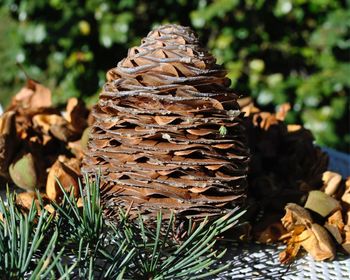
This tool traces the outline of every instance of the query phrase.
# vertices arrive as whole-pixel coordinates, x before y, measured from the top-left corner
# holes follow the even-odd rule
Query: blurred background
[[[0,103],[4,107],[25,81],[25,74],[16,66],[17,62],[23,65],[30,77],[41,82],[53,90],[55,104],[64,103],[68,97],[81,96],[89,105],[96,102],[100,88],[105,80],[105,72],[125,56],[129,47],[140,44],[140,40],[155,26],[166,23],[177,23],[194,28],[215,56],[219,64],[224,64],[232,81],[232,87],[242,96],[252,95],[259,106],[266,110],[274,110],[277,105],[288,101],[293,107],[286,120],[291,123],[302,123],[314,133],[318,145],[330,147],[350,153],[350,92],[350,2],[337,0],[213,0],[161,0],[157,1],[133,0],[68,0],[0,0]]]

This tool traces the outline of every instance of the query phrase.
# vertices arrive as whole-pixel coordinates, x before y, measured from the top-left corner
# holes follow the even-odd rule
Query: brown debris
[[[285,208],[286,212],[285,216],[281,219],[281,221],[283,225],[288,231],[292,231],[295,226],[300,225],[305,225],[303,226],[309,225],[313,223],[313,220],[309,212],[304,208],[298,205],[293,203],[288,203]]]
[[[21,107],[25,109],[30,109],[30,110],[42,108],[47,108],[52,106],[51,95],[51,91],[47,88],[34,80],[28,79],[26,86],[21,89],[16,95],[13,99],[10,108],[14,108]]]
[[[347,232],[346,230],[345,236],[345,240],[342,244],[342,246],[345,252],[348,252],[346,253],[350,254],[350,232],[349,228]]]
[[[281,252],[280,251],[279,258],[281,263],[283,264],[287,264],[292,262],[297,256],[299,252],[301,247],[301,243],[302,239],[300,238],[300,234],[305,231],[305,226],[303,225],[298,225],[293,228],[290,232],[281,237],[281,240],[287,240],[287,245],[286,249]]]
[[[336,248],[335,244],[340,244],[345,252],[350,253],[350,222],[349,215],[350,211],[346,203],[342,203],[338,200],[347,193],[349,186],[349,178],[347,181],[343,180],[339,181],[339,174],[331,172],[325,172],[323,179],[323,191],[319,190],[310,191],[308,199],[305,204],[305,208],[295,204],[288,204],[286,207],[286,214],[281,220],[288,233],[280,239],[287,243],[287,248],[281,253],[280,259],[283,264],[292,261],[296,256],[298,251],[302,246],[316,261],[331,260],[335,259]],[[324,192],[328,189],[333,194],[333,198]],[[314,211],[310,213],[306,208]],[[316,212],[319,216],[315,216]],[[314,222],[316,219],[318,223]],[[314,215],[315,219],[311,216]]]
[[[309,192],[308,198],[305,204],[305,208],[309,209],[319,214],[323,217],[326,217],[331,214],[340,209],[341,209],[341,206],[339,202],[334,198],[319,190],[314,190]]]
[[[64,116],[67,121],[71,126],[74,131],[79,134],[82,134],[85,129],[88,125],[88,120],[89,110],[86,108],[84,103],[80,100],[76,98],[71,98],[67,101],[66,112]]]
[[[236,95],[228,87],[229,81],[223,68],[215,64],[215,59],[200,44],[194,33],[188,28],[175,25],[165,25],[151,32],[142,41],[141,46],[130,49],[127,57],[107,73],[107,82],[104,86],[98,103],[93,110],[94,123],[91,132],[87,155],[84,159],[84,172],[93,173],[100,167],[102,174],[102,202],[108,209],[110,218],[114,219],[112,208],[116,209],[120,206],[127,208],[133,202],[130,215],[137,215],[138,211],[153,218],[158,209],[174,210],[178,216],[204,217],[206,215],[217,215],[243,202],[246,191],[246,178],[248,159],[248,154]],[[227,132],[224,136],[219,133],[220,127],[225,127]]]
[[[13,158],[17,143],[15,116],[15,111],[8,111],[3,114],[0,118],[0,176],[5,177],[7,180],[9,177],[8,168]]]
[[[39,173],[38,169],[36,165],[36,159],[32,153],[20,152],[18,156],[12,162],[9,167],[9,173],[12,180],[17,186],[23,189],[30,191],[34,191],[39,185],[38,175]]]
[[[324,184],[321,190],[328,195],[334,195],[337,191],[342,179],[341,175],[334,172],[328,171],[327,171],[323,173],[322,179],[324,183]]]
[[[47,194],[43,192],[43,197],[53,200],[59,200],[61,195],[55,177],[59,179],[66,190],[73,186],[74,195],[78,195],[77,179],[81,176],[80,167],[83,151],[81,138],[88,124],[89,112],[81,100],[73,98],[68,101],[66,110],[62,115],[60,109],[53,107],[51,100],[51,91],[41,84],[29,79],[26,85],[13,98],[9,107],[0,118],[0,175],[7,181],[11,181],[20,188],[29,191],[37,190],[41,191],[46,190]],[[18,202],[24,207],[28,207],[32,198],[34,197],[34,193],[20,193]]]
[[[289,263],[296,257],[301,247],[303,247],[316,261],[331,260],[335,258],[335,247],[331,238],[326,229],[314,222],[309,212],[304,208],[295,204],[288,204],[286,207],[286,214],[282,219],[282,223],[289,232],[286,236],[282,237],[287,243],[287,247],[280,255],[280,261],[283,263]]]
[[[52,205],[50,205],[50,201],[46,195],[45,193],[40,193],[40,196],[41,202],[39,201],[38,196],[36,192],[30,192],[23,192],[16,194],[16,199],[15,201],[16,205],[23,209],[24,211],[28,211],[32,206],[33,203],[34,205],[38,211],[39,215],[41,212],[42,207],[41,207],[40,203],[43,203],[44,209],[46,209],[49,213],[53,214],[54,213],[54,209]]]
[[[341,244],[343,240],[342,234],[344,231],[344,225],[345,227],[343,220],[341,210],[338,210],[328,218],[326,223],[324,227],[332,234],[337,243]]]
[[[342,196],[341,195],[341,200],[346,204],[349,209],[350,207],[350,177],[348,177],[345,183],[345,190]],[[350,225],[350,219],[349,217],[349,222],[348,222]]]
[[[255,240],[260,243],[265,244],[270,244],[275,243],[279,241],[281,237],[287,233],[286,229],[283,226],[281,222],[274,222],[276,223],[269,224],[265,229],[260,232],[256,234]]]
[[[251,100],[245,98],[239,101],[244,108],[240,109],[246,113],[243,123],[246,128],[251,156],[249,167],[248,182],[248,186],[249,196],[254,199],[252,203],[257,204],[264,209],[266,215],[275,214],[277,213],[282,216],[284,206],[289,202],[300,203],[302,198],[311,190],[318,189],[322,186],[322,176],[328,165],[328,156],[313,144],[314,140],[310,131],[298,125],[288,125],[283,121],[287,113],[290,108],[289,104],[284,104],[279,107],[277,113],[263,112],[256,108]]]
[[[79,191],[78,180],[80,176],[80,163],[78,159],[74,158],[70,159],[66,157],[61,155],[51,167],[47,178],[46,189],[46,193],[49,199],[59,201],[63,193],[59,185],[59,182],[64,189],[67,193],[73,191],[75,197],[78,197]]]
[[[335,257],[335,247],[333,242],[329,234],[326,229],[319,225],[315,223],[310,225],[311,227],[301,233],[300,237],[301,241],[301,245],[316,261],[333,260]]]

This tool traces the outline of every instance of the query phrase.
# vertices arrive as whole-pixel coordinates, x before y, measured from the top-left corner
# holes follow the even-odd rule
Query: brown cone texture
[[[166,25],[152,31],[143,39],[140,47],[131,48],[127,57],[107,73],[107,82],[104,86],[98,102],[93,111],[95,122],[92,128],[86,158],[85,156],[83,171],[93,174],[100,168],[102,176],[102,200],[108,216],[112,218],[117,207],[130,208],[131,215],[139,213],[148,214],[151,218],[161,207],[166,214],[173,210],[177,215],[199,217],[219,214],[241,203],[245,196],[247,184],[246,180],[248,160],[248,155],[237,97],[228,87],[230,83],[223,68],[215,64],[215,59],[200,45],[197,36],[188,28],[175,25]],[[223,135],[218,132],[224,126],[227,132]]]

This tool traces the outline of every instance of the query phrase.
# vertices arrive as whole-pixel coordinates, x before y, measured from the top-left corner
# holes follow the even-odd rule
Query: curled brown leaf
[[[75,197],[77,197],[79,193],[78,180],[80,176],[79,166],[80,162],[78,159],[72,158],[70,159],[64,156],[60,156],[52,166],[49,172],[46,185],[46,193],[49,199],[57,201],[61,199],[62,191],[59,185],[58,180],[67,193],[68,192],[73,191]]]
[[[281,220],[281,221],[283,225],[288,231],[292,231],[297,225],[303,225],[305,226],[313,223],[313,220],[309,212],[304,208],[294,203],[288,203],[285,208],[286,213],[285,215]]]

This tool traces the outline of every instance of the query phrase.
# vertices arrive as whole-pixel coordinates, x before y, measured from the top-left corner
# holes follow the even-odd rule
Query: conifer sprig
[[[157,215],[155,228],[151,228],[145,221],[145,217],[140,214],[137,222],[129,219],[127,212],[119,210],[119,224],[112,224],[103,219],[99,189],[99,176],[94,178],[85,177],[84,184],[80,183],[82,208],[74,196],[66,192],[62,185],[63,197],[61,203],[52,203],[54,211],[50,214],[44,207],[41,201],[38,206],[33,203],[29,211],[25,212],[15,204],[16,195],[8,192],[5,202],[0,198],[0,269],[3,279],[198,279],[216,274],[225,269],[226,265],[218,268],[217,262],[224,254],[225,250],[219,251],[215,246],[218,236],[226,230],[236,225],[243,212],[237,209],[215,221],[210,221],[206,219],[195,227],[190,222],[181,241],[175,238],[174,225],[176,216],[173,214],[165,220],[161,211]]]

